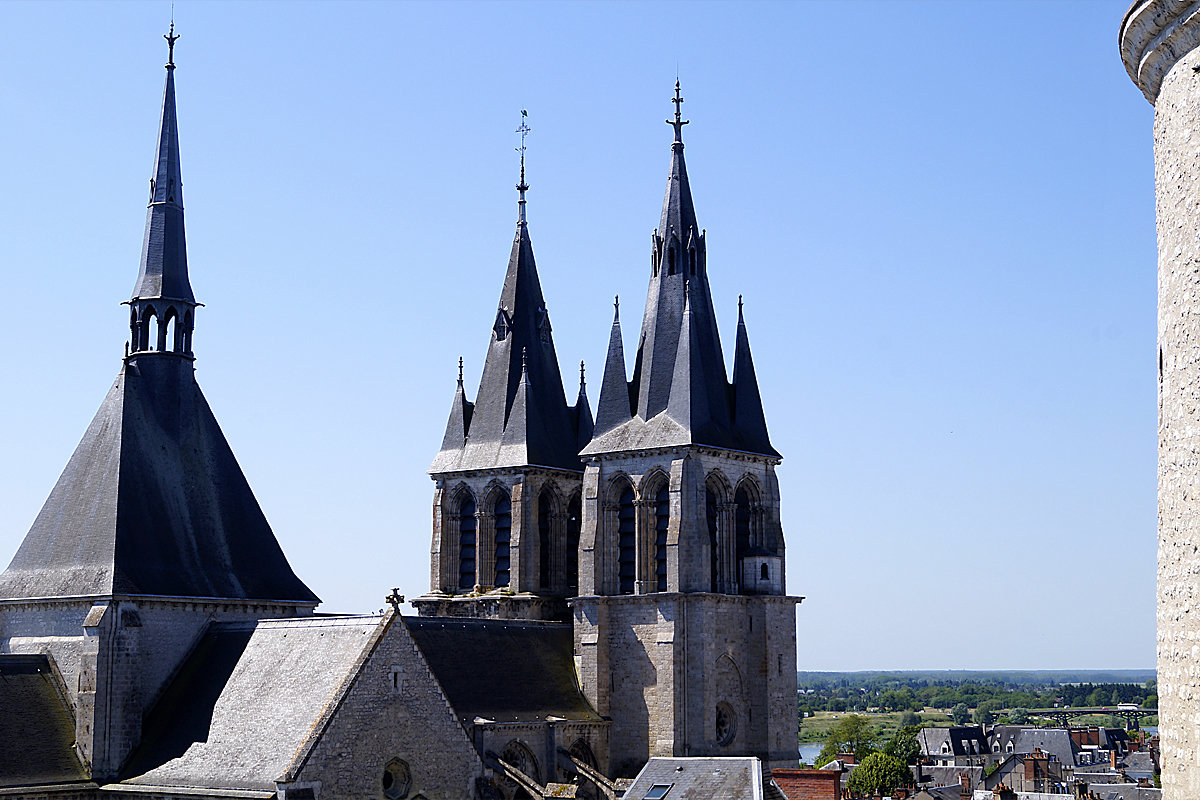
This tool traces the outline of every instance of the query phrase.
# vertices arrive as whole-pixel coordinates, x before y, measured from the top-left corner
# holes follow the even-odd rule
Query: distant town
[[[774,770],[771,777],[787,800],[832,800],[879,797],[949,800],[1037,800],[1049,795],[1101,800],[1146,800],[1161,797],[1157,718],[1157,685],[1153,670],[1058,672],[928,672],[798,673],[801,767],[795,771]]]

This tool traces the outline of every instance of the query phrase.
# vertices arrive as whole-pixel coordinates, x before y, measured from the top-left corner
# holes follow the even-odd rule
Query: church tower
[[[129,303],[131,334],[119,375],[7,569],[0,576],[0,652],[37,655],[53,675],[73,708],[76,748],[94,781],[112,780],[141,736],[142,717],[212,621],[309,615],[320,600],[293,573],[194,377],[192,335],[197,304],[188,279],[175,92],[172,27],[155,162],[139,275]]]
[[[801,599],[786,596],[779,491],[775,468],[782,458],[769,441],[740,300],[732,383],[728,381],[708,279],[705,231],[698,226],[684,159],[680,89],[677,81],[669,175],[659,225],[652,235],[650,281],[631,381],[627,380],[619,313],[615,313],[592,439],[581,451],[584,466],[579,595],[572,603],[581,684],[597,712],[611,718],[611,775],[631,776],[652,756],[754,755],[775,766],[795,766],[797,737],[795,606]]]
[[[413,601],[421,615],[538,619],[567,619],[566,599],[578,593],[579,575],[577,560],[581,513],[579,449],[591,438],[592,420],[581,369],[579,395],[574,407],[567,404],[552,336],[550,319],[540,285],[526,217],[525,135],[529,130],[523,119],[517,229],[489,339],[481,381],[474,403],[466,399],[460,358],[458,382],[442,446],[429,471],[435,482],[430,594]]]

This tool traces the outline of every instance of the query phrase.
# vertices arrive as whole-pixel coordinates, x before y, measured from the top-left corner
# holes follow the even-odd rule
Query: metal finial
[[[690,120],[682,120],[681,115],[681,106],[684,101],[681,95],[681,90],[680,81],[677,79],[675,86],[675,96],[672,100],[675,106],[674,120],[669,119],[665,121],[674,127],[675,135],[674,144],[682,145],[682,140],[681,133],[683,125],[689,124]]]
[[[174,34],[173,11],[173,5],[172,8],[172,19],[170,24],[169,33],[163,37],[168,42],[169,50],[168,62],[165,66],[169,69],[174,69],[175,66],[173,60],[173,50],[175,43],[180,37]]]
[[[523,372],[527,369],[527,348],[523,346],[522,351],[522,368]]]
[[[398,613],[400,609],[400,605],[405,601],[404,595],[399,594],[398,588],[393,588],[392,593],[385,598],[394,611]]]
[[[519,221],[523,225],[526,221],[525,202],[526,204],[525,193],[529,187],[525,179],[525,166],[526,136],[532,130],[527,124],[527,110],[521,109],[521,125],[514,131],[520,134],[520,145],[517,149],[520,154],[520,180],[516,187],[519,192]]]
[[[458,360],[458,383],[461,388],[463,381],[463,357],[460,356]]]
[[[585,363],[582,359],[580,362],[580,381],[582,387],[585,382]]]

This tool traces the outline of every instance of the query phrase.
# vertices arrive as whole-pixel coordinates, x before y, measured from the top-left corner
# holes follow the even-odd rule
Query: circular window
[[[399,759],[394,759],[385,768],[382,779],[382,786],[384,795],[387,800],[403,800],[408,797],[412,782],[411,771],[407,763]]]
[[[715,733],[717,743],[722,746],[729,746],[733,741],[736,734],[736,715],[732,707],[725,703],[719,703],[716,710]]]

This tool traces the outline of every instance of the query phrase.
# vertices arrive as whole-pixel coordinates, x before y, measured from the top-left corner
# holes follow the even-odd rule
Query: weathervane
[[[173,62],[173,50],[175,42],[181,37],[174,35],[173,10],[173,5],[172,8],[172,19],[170,25],[169,33],[162,38],[167,40],[169,47],[169,54],[167,68],[173,69],[175,66]]]
[[[689,124],[689,120],[681,120],[681,106],[684,101],[681,95],[680,81],[677,79],[675,86],[675,96],[672,100],[675,106],[674,120],[666,120],[667,123],[673,126],[675,133],[675,144],[682,145],[682,140],[681,133],[683,125]]]
[[[519,192],[519,222],[524,224],[526,220],[525,203],[526,205],[525,193],[529,188],[525,179],[525,166],[526,136],[532,130],[527,124],[527,110],[521,109],[521,125],[514,131],[520,134],[520,145],[517,149],[520,154],[520,181],[516,187]]]

